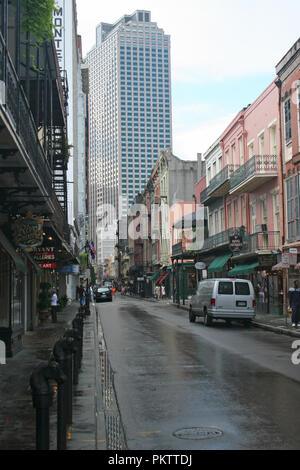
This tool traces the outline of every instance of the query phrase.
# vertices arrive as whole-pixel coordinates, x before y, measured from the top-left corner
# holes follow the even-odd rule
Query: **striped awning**
[[[167,271],[160,279],[158,282],[159,285],[161,285],[164,280],[169,276],[169,271]]]

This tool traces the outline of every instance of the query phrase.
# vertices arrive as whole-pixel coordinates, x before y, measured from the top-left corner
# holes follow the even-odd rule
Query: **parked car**
[[[112,291],[107,287],[97,287],[94,292],[94,296],[95,302],[108,301],[112,301]]]
[[[231,320],[241,320],[248,325],[255,316],[256,310],[256,305],[254,289],[250,281],[242,279],[237,279],[221,278],[219,279],[210,279],[199,282],[196,294],[190,299],[189,314],[189,318],[190,322],[194,322],[198,316],[203,317],[205,326],[211,326],[215,319],[227,320],[228,324]]]

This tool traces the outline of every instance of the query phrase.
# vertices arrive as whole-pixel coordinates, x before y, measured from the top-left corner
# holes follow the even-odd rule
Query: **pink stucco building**
[[[201,260],[207,264],[209,276],[250,276],[255,286],[260,282],[265,286],[267,302],[265,308],[279,311],[281,299],[278,294],[281,290],[281,278],[271,268],[277,264],[280,251],[281,234],[279,194],[279,158],[278,147],[280,140],[280,131],[278,109],[279,90],[274,80],[252,104],[240,111],[205,155],[206,163],[206,188],[201,192],[200,200],[207,208],[209,237],[205,242]],[[240,237],[241,241],[239,249],[233,249],[230,241],[233,234]],[[198,185],[204,184],[202,180]]]

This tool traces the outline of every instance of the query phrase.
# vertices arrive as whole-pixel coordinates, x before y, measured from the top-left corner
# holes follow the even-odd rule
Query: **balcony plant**
[[[39,318],[41,322],[47,320],[49,314],[49,310],[51,306],[51,294],[50,292],[51,286],[50,284],[46,282],[41,282],[40,285],[39,302],[38,300],[37,306],[39,313]]]
[[[23,32],[28,33],[32,36],[37,44],[39,44],[45,41],[52,39],[53,35],[52,28],[52,22],[53,12],[58,10],[55,5],[55,0],[21,0],[21,23]],[[16,0],[12,0],[12,4],[16,7]]]

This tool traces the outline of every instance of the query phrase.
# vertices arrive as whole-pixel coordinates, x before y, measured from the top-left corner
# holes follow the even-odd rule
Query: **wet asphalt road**
[[[205,327],[200,319],[194,324],[189,324],[187,312],[175,307],[118,296],[112,303],[97,304],[109,358],[113,370],[116,394],[129,450],[264,449],[300,449],[300,367],[291,363],[292,346],[293,338],[252,327],[248,328],[237,323],[229,326],[222,322],[216,322],[212,328]],[[224,433],[220,436],[209,439],[180,439],[172,434],[177,430],[195,427],[215,427]]]

